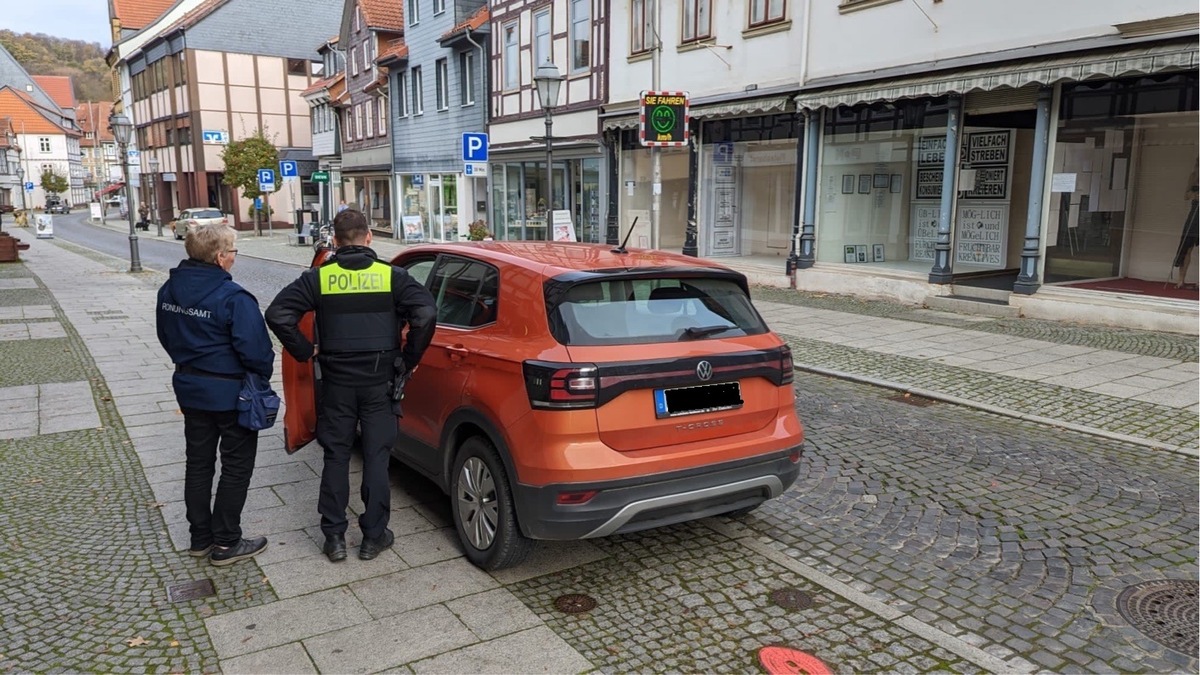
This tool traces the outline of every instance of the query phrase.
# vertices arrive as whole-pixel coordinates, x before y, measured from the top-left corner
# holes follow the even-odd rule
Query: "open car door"
[[[313,360],[299,362],[283,349],[282,360],[283,396],[285,404],[284,419],[284,445],[288,454],[294,453],[316,438],[317,411],[316,388],[317,376]],[[299,330],[312,341],[314,334],[314,315],[310,312],[302,317],[299,324]],[[323,248],[318,250],[314,256],[311,266],[319,266],[331,255],[331,251]]]

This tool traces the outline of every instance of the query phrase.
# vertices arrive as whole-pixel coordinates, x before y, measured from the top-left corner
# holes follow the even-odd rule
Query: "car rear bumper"
[[[523,534],[534,539],[572,540],[632,532],[689,521],[755,505],[781,494],[797,479],[802,445],[752,459],[664,474],[593,483],[567,483],[542,486],[514,485],[514,496]],[[596,496],[582,504],[558,504],[559,493],[577,493],[597,490]]]

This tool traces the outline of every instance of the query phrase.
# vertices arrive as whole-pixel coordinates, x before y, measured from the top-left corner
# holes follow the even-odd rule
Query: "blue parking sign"
[[[281,160],[279,163],[280,175],[284,178],[298,177],[298,169],[297,162],[293,160]]]
[[[462,158],[463,162],[477,162],[482,163],[488,161],[488,135],[485,133],[462,133]]]

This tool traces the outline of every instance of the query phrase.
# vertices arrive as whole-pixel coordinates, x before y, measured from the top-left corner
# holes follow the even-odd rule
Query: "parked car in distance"
[[[47,213],[56,214],[69,214],[70,209],[66,202],[61,197],[54,195],[46,197],[45,212]]]
[[[745,276],[711,261],[658,251],[625,251],[594,244],[496,241],[425,245],[407,250],[392,260],[427,287],[437,302],[437,326],[432,343],[408,385],[394,455],[448,493],[455,527],[469,561],[490,571],[519,564],[536,540],[573,540],[633,532],[720,514],[743,514],[785,491],[798,477],[804,432],[794,408],[792,351],[767,326],[752,304]],[[316,422],[313,364],[297,362],[284,352],[285,445],[292,452],[314,439]],[[319,250],[313,264],[324,262],[329,253]]]
[[[228,225],[228,217],[216,208],[192,208],[183,210],[169,225],[173,232],[175,239],[180,240],[185,238],[189,227],[194,227],[201,224],[207,224],[218,223]]]
[[[8,213],[12,213],[15,211],[15,207],[11,204],[0,204],[0,214]]]

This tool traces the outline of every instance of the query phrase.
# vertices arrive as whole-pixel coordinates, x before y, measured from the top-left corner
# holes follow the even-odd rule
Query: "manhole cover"
[[[215,587],[210,578],[194,581],[168,583],[166,587],[169,601],[175,603],[216,595]]]
[[[1185,580],[1164,580],[1140,583],[1127,588],[1117,597],[1116,605],[1119,612],[1132,626],[1148,637],[1165,646],[1182,654],[1194,656],[1200,648],[1200,639],[1198,635],[1200,620],[1200,582]]]
[[[559,611],[570,614],[574,614],[586,612],[596,607],[596,601],[590,596],[583,594],[566,594],[555,599],[554,604]]]
[[[898,394],[887,397],[890,400],[896,401],[919,407],[928,407],[935,403],[936,400],[906,393],[904,394]]]
[[[776,589],[770,593],[770,600],[780,607],[791,611],[809,609],[813,604],[812,598],[809,594],[794,588]]]

